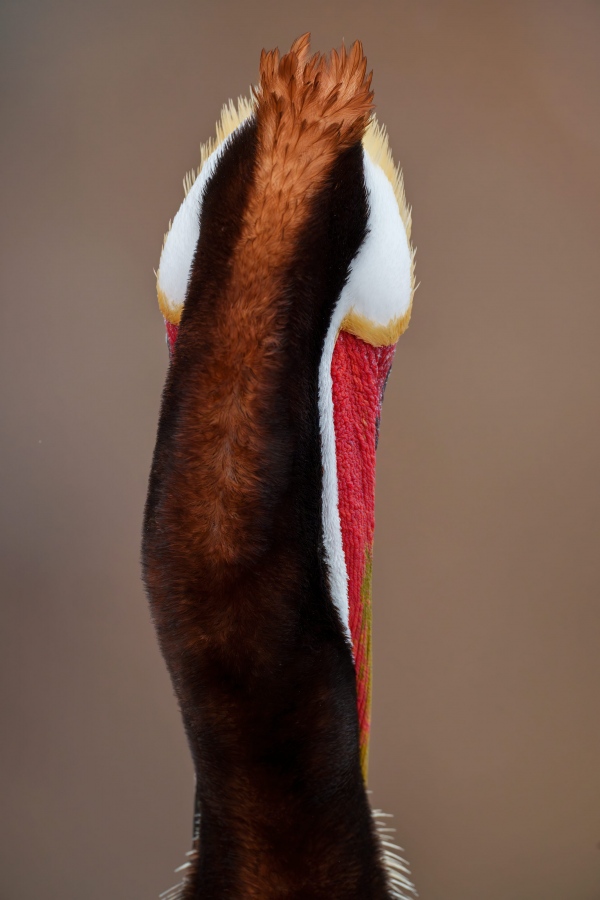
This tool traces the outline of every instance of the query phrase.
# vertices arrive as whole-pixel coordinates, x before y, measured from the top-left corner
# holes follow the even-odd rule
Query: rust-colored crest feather
[[[257,93],[257,114],[263,152],[270,150],[272,162],[278,170],[278,182],[293,165],[296,192],[301,195],[325,172],[333,156],[362,138],[372,113],[371,73],[366,74],[367,61],[360,42],[355,42],[348,53],[345,46],[329,55],[317,53],[309,58],[309,33],[294,41],[289,52],[281,57],[277,49],[260,54],[260,86]]]

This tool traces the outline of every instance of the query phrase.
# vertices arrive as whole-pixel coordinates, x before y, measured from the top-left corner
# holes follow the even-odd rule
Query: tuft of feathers
[[[372,73],[366,74],[367,61],[360,42],[356,41],[348,53],[343,44],[340,51],[333,50],[329,55],[317,53],[309,57],[309,33],[296,40],[287,54],[281,57],[278,49],[262,52],[260,63],[260,84],[257,94],[257,115],[279,115],[288,107],[290,135],[302,138],[304,144],[315,138],[315,132],[321,135],[325,144],[330,143],[339,150],[349,146],[361,139],[372,111],[373,95],[371,88]]]

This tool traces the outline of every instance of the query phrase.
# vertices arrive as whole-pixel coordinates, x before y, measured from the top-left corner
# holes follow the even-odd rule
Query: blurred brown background
[[[153,286],[163,232],[182,199],[181,177],[198,159],[198,144],[211,134],[222,103],[255,81],[261,47],[287,46],[309,28],[317,50],[361,37],[375,74],[376,103],[403,166],[414,215],[419,287],[411,329],[402,339],[386,397],[379,455],[375,581],[375,672],[371,783],[374,804],[392,812],[422,900],[598,900],[600,896],[600,422],[600,249],[600,4],[595,0],[447,0],[312,0],[294,5],[272,0],[249,3],[3,0],[0,9],[2,53],[2,476],[2,686],[0,900],[148,900],[169,886],[190,842],[193,775],[174,699],[154,638],[139,577],[140,523],[167,354]]]

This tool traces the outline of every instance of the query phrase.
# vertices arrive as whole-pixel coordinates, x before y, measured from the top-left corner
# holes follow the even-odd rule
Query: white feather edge
[[[319,367],[318,385],[318,400],[323,478],[323,537],[325,556],[328,570],[331,595],[336,608],[348,643],[352,647],[351,635],[349,626],[348,576],[343,546],[339,507],[336,446],[332,386],[331,364],[336,341],[346,310],[343,301],[343,293],[335,309],[329,326]]]

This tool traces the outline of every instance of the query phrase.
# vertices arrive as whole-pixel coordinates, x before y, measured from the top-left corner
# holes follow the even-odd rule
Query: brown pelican
[[[282,57],[277,50],[261,54],[259,84],[249,99],[225,107],[215,139],[202,148],[200,169],[185,178],[186,196],[166,236],[157,276],[158,301],[166,321],[170,355],[144,521],[143,571],[158,637],[178,698],[196,772],[196,828],[182,883],[167,894],[174,898],[289,900],[364,900],[407,896],[415,892],[382,820],[370,807],[366,789],[370,696],[370,586],[373,528],[375,451],[381,402],[397,339],[409,322],[414,285],[410,222],[400,170],[394,166],[386,134],[373,117],[373,96],[362,45],[311,57],[306,34]]]

